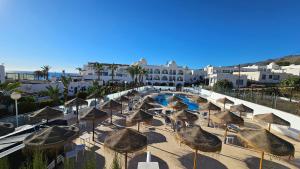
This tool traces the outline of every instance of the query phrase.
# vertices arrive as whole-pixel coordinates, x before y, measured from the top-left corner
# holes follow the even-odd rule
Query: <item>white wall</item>
[[[254,114],[252,115],[268,113],[272,113],[290,122],[292,128],[299,130],[300,130],[300,117],[286,112],[275,109],[260,105],[254,103],[239,99],[235,98],[225,95],[213,92],[214,91],[211,91],[203,89],[195,90],[191,88],[187,88],[196,92],[200,91],[200,95],[202,95],[208,98],[208,100],[215,100],[217,99],[226,97],[231,100],[234,101],[235,104],[243,104],[250,107],[254,110]]]

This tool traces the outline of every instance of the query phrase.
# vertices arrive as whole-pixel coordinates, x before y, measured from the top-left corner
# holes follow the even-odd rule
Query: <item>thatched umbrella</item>
[[[121,111],[121,115],[123,111],[123,102],[127,102],[127,103],[131,100],[127,97],[122,95],[118,100],[119,101],[120,101],[122,106]]]
[[[221,108],[214,104],[210,102],[209,102],[205,104],[204,104],[202,108],[204,110],[208,110],[208,126],[209,128],[210,118],[210,112],[211,110],[216,111],[220,111],[221,109]]]
[[[136,97],[135,96],[135,94],[131,92],[129,92],[125,95],[130,98]]]
[[[88,121],[92,122],[93,126],[93,141],[94,141],[95,125],[95,121],[102,121],[108,118],[108,113],[103,111],[96,108],[92,108],[90,109],[83,114],[80,118],[80,120]]]
[[[76,138],[78,136],[79,130],[77,127],[69,126],[52,126],[54,127],[50,127],[42,129],[37,132],[35,132],[25,138],[23,142],[27,148],[32,149],[44,150],[46,149],[51,150],[55,150],[56,155],[57,157],[57,152],[59,148],[63,147],[66,143],[70,142]],[[56,165],[56,159],[55,161],[55,167]]]
[[[287,126],[290,126],[290,122],[287,121],[272,113],[268,113],[266,114],[262,114],[254,115],[254,119],[267,123],[268,123],[268,129],[270,132],[271,126],[271,124],[275,124]]]
[[[217,99],[216,101],[223,104],[224,106],[224,111],[225,109],[225,104],[234,104],[234,102],[225,97],[223,98]]]
[[[127,155],[128,153],[132,153],[143,149],[146,148],[147,144],[147,137],[141,133],[135,130],[127,128],[123,129],[115,132],[113,132],[108,136],[107,136],[103,145],[119,153],[124,153],[125,157],[125,169],[127,169]]]
[[[279,156],[294,156],[295,150],[294,145],[285,140],[273,134],[267,130],[263,129],[258,129],[260,130],[254,129],[243,129],[245,130],[240,130],[237,136],[244,142],[249,146],[257,150],[262,152],[261,154],[260,165],[260,169],[262,168],[262,165],[264,156],[264,152],[267,152],[274,155]]]
[[[144,102],[148,102],[149,104],[149,102],[153,103],[157,101],[153,98],[154,97],[148,96],[144,98],[143,101]]]
[[[180,120],[184,122],[193,122],[197,120],[198,120],[198,116],[196,114],[189,112],[191,111],[186,110],[182,110],[180,111],[179,111],[173,114],[172,117],[175,120]]]
[[[94,104],[95,109],[97,105],[97,99],[100,100],[104,98],[105,97],[101,94],[103,93],[98,92],[94,92],[88,96],[87,99],[94,99],[95,105]]]
[[[169,103],[170,102],[174,102],[183,101],[181,98],[175,95],[174,95],[168,98]]]
[[[32,119],[46,119],[47,123],[49,119],[52,119],[57,118],[63,116],[63,112],[60,110],[52,108],[48,106],[45,107],[45,108],[38,110],[29,115],[29,118]]]
[[[207,103],[209,101],[207,99],[199,96],[197,96],[192,99],[199,104]]]
[[[109,110],[110,112],[110,116],[111,120],[110,122],[112,125],[112,111],[115,110],[113,111],[118,111],[122,110],[122,105],[118,102],[114,100],[110,100],[104,104],[101,109],[104,110]]]
[[[188,109],[188,105],[180,101],[177,101],[173,103],[170,103],[170,107],[176,110],[181,110]]]
[[[211,120],[215,122],[220,124],[224,124],[226,126],[225,130],[224,139],[224,143],[225,143],[228,130],[227,128],[228,124],[232,124],[243,125],[244,123],[244,122],[243,118],[240,117],[236,115],[229,111],[223,111],[223,112],[213,115],[212,114]]]
[[[230,107],[230,111],[233,112],[239,112],[240,114],[240,118],[242,115],[242,113],[253,113],[254,110],[249,107],[248,107],[243,104],[238,104],[240,105],[234,105]]]
[[[68,107],[76,106],[77,122],[78,124],[79,122],[79,116],[78,107],[82,105],[88,105],[88,102],[83,99],[77,97],[73,99],[66,102],[65,101],[65,106]]]
[[[140,94],[137,90],[133,89],[132,91],[131,89],[131,93],[135,95],[135,96],[139,96]]]
[[[136,124],[137,122],[138,128],[138,132],[140,127],[140,122],[149,122],[153,120],[153,115],[152,115],[148,113],[143,110],[139,110],[135,112],[129,117],[128,122],[131,124]]]
[[[14,132],[15,129],[13,124],[12,123],[8,123],[0,122],[0,136],[2,136],[8,134],[12,132]]]
[[[204,130],[199,126],[195,126],[191,128],[181,128],[179,132],[177,132],[177,136],[179,137],[180,141],[187,145],[193,149],[195,150],[194,161],[194,167],[192,168],[196,169],[197,163],[197,154],[198,150],[205,152],[217,152],[221,151],[222,145],[222,141],[216,136]]]
[[[150,104],[147,102],[143,102],[139,107],[139,109],[146,110],[155,108],[155,106],[151,104]]]

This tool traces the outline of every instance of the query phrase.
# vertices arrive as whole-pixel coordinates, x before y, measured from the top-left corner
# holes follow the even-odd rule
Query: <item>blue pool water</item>
[[[199,110],[199,108],[198,104],[193,102],[190,100],[184,95],[175,95],[182,99],[184,103],[188,105],[188,109],[194,111],[195,111]],[[172,96],[172,94],[161,94],[159,95],[155,98],[158,103],[164,106],[168,106],[169,103],[168,98]]]

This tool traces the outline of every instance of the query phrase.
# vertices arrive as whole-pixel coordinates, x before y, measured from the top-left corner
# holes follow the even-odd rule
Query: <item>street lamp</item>
[[[123,82],[125,83],[125,91],[126,89],[127,81]]]
[[[17,100],[21,98],[21,94],[17,92],[13,92],[11,95],[11,99],[15,100],[15,104],[16,114],[16,125],[18,128],[18,111]]]

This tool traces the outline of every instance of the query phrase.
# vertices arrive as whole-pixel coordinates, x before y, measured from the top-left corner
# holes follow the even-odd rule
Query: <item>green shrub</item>
[[[229,81],[225,79],[223,80],[219,80],[214,84],[213,89],[215,91],[228,91],[232,89],[233,87],[233,86],[232,82]]]
[[[0,169],[9,169],[9,163],[7,157],[4,157],[0,159]]]
[[[88,94],[87,92],[78,92],[76,95],[77,97],[82,99],[86,99]]]
[[[52,100],[47,100],[39,102],[39,108],[43,108],[47,106],[51,107],[56,106],[55,102]]]
[[[110,169],[122,169],[121,162],[120,158],[117,153],[115,153],[112,164],[111,163]]]
[[[96,169],[96,161],[95,152],[92,152],[91,151],[87,152],[87,155],[85,155],[86,159],[85,157],[85,162],[84,169]]]

